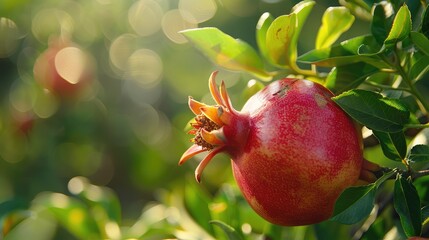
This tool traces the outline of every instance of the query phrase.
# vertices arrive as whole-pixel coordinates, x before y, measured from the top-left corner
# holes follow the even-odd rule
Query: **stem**
[[[423,129],[424,128],[429,128],[429,123],[425,123],[427,124],[406,124],[404,127],[408,129],[411,128]]]
[[[365,81],[367,82],[363,82],[366,84],[370,86],[371,86],[383,89],[392,90],[401,91],[405,91],[413,94],[410,89],[401,87],[393,87],[386,85],[381,84],[369,81]]]
[[[427,170],[423,170],[415,172],[411,174],[412,179],[416,179],[424,176],[428,176],[429,174],[429,169],[425,169]]]
[[[429,176],[429,169],[422,170],[418,171],[411,171],[399,169],[398,168],[392,169],[387,167],[383,167],[381,171],[382,172],[387,172],[394,171],[401,174],[405,177],[411,177],[413,181],[421,177],[428,176]],[[396,175],[392,175],[389,179],[396,179]]]
[[[290,68],[297,74],[303,75],[306,76],[310,76],[314,77],[321,78],[317,72],[315,68],[311,67],[313,68],[309,70],[303,69],[301,69],[295,62],[291,62],[289,65]]]

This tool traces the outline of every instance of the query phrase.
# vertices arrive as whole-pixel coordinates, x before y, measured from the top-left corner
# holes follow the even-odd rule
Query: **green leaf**
[[[429,5],[427,5],[422,20],[421,27],[421,31],[428,39],[429,37]]]
[[[294,14],[296,14],[296,22],[297,20],[296,26],[295,33],[292,37],[292,39],[291,43],[293,47],[290,54],[291,62],[295,62],[297,57],[297,53],[298,39],[299,36],[306,20],[311,11],[316,3],[315,1],[310,1],[306,0],[300,2],[294,6],[293,5],[292,12]]]
[[[368,185],[355,187],[350,187],[343,191],[337,200],[335,206],[333,215],[330,220],[337,221],[344,224],[353,224],[358,222],[364,219],[370,214],[372,209],[373,209],[376,191],[382,183],[394,174],[393,170],[392,172],[387,173],[381,177],[374,183]]]
[[[290,63],[295,65],[297,58],[297,50],[298,38],[305,23],[307,18],[316,2],[314,1],[310,1],[306,0],[300,2],[293,7],[291,13],[296,14],[296,23],[295,32],[293,36],[292,37],[289,55]]]
[[[53,239],[60,234],[56,234],[58,227],[55,221],[51,215],[42,212],[33,211],[31,215],[21,219],[11,230],[1,234],[1,240],[12,240],[23,239],[40,240]],[[82,236],[81,240],[86,238]],[[68,237],[74,239],[78,239],[78,238]],[[92,239],[97,239],[96,237]],[[16,216],[13,217],[16,218]],[[98,237],[101,238],[101,236]]]
[[[349,29],[352,25],[354,21],[354,16],[350,13],[348,9],[344,7],[329,7],[325,12],[322,18],[322,25],[319,29],[316,40],[316,49],[326,48],[331,46],[341,35],[343,33]]]
[[[413,81],[417,81],[421,79],[425,76],[425,74],[429,72],[429,55],[423,55],[413,64],[410,70],[410,76]]]
[[[415,46],[427,56],[429,56],[429,39],[423,34],[418,32],[414,32],[414,31],[410,33],[411,39]]]
[[[256,26],[256,40],[259,50],[264,57],[267,57],[266,35],[268,28],[271,24],[273,22],[274,18],[270,13],[266,12],[267,13],[262,14]]]
[[[101,239],[101,233],[93,216],[89,211],[89,209],[80,201],[74,198],[58,193],[41,193],[33,200],[34,208],[38,209],[42,206],[52,212],[58,222],[66,229],[71,233],[78,238],[83,239]]]
[[[422,220],[420,204],[420,200],[417,192],[413,184],[409,180],[404,179],[399,173],[394,186],[394,207],[400,218],[401,224],[403,228],[405,233],[408,237],[415,236],[419,236],[421,233]]]
[[[241,240],[241,238],[240,236],[235,229],[223,222],[218,220],[213,220],[209,222],[212,224],[221,228],[227,237],[228,240]]]
[[[379,68],[388,68],[389,66],[377,57],[378,52],[374,54],[361,54],[359,51],[363,45],[371,49],[380,49],[380,45],[376,41],[373,36],[368,35],[364,35],[347,40],[340,43],[327,48],[320,49],[316,49],[308,52],[298,57],[298,61],[303,63],[314,64],[318,66],[327,67],[332,67],[346,65],[353,63],[361,62],[365,62]]]
[[[184,36],[212,61],[217,64],[227,69],[239,71],[247,71],[257,76],[266,80],[272,79],[270,75],[264,71],[262,61],[257,53],[249,44],[238,39],[235,39],[216,28],[209,27],[205,28],[189,29],[181,32]]]
[[[357,89],[342,93],[342,94],[332,98],[341,108],[353,118],[360,123],[375,131],[390,132],[397,132],[402,130],[404,125],[408,122],[410,113],[400,101],[395,99],[384,98],[381,94],[364,90]]]
[[[274,20],[270,26],[267,31],[266,43],[268,54],[268,59],[275,65],[283,67],[287,67],[292,61],[290,56],[292,51],[293,46],[292,43],[294,35],[297,30],[297,18],[295,13],[291,13],[290,15],[284,15],[280,16]]]
[[[425,162],[429,161],[429,146],[427,145],[420,144],[413,146],[412,149],[411,148],[408,158],[410,161],[417,162]]]
[[[207,232],[213,235],[214,231],[212,227],[209,223],[212,218],[209,208],[208,208],[210,201],[209,197],[206,192],[203,191],[203,189],[196,185],[195,181],[191,180],[187,185],[186,183],[185,194],[184,199],[186,208],[190,214],[200,226],[204,228]]]
[[[83,199],[90,207],[94,209],[98,209],[104,212],[103,217],[105,217],[104,221],[111,221],[115,222],[119,224],[121,221],[121,208],[119,200],[114,191],[109,188],[95,185],[91,184],[87,178],[81,177],[75,177],[70,180],[69,186],[69,190],[75,194]],[[73,186],[80,186],[79,191],[73,190]],[[94,195],[94,192],[97,192],[97,195]]]
[[[336,203],[334,211],[333,216],[331,220],[340,222],[344,224],[353,224],[358,222],[362,220],[369,215],[372,210],[374,203],[375,195],[376,191],[375,184],[371,184],[366,186],[352,187],[348,188],[341,194]]]
[[[392,133],[376,131],[373,131],[373,134],[376,136],[380,143],[383,152],[385,156],[392,160],[398,161],[402,161],[406,156],[407,152],[407,147],[404,133],[401,131]]]
[[[28,204],[23,201],[15,199],[11,199],[13,200],[8,200],[0,203],[0,223],[2,223],[2,220],[9,214],[14,211],[27,209],[26,208],[28,207]]]
[[[340,4],[346,7],[351,11],[353,15],[359,18],[364,20],[369,21],[372,19],[371,10],[371,6],[372,6],[374,2],[373,1],[355,0],[349,0],[345,1],[340,1]]]
[[[378,43],[383,44],[388,35],[389,31],[391,28],[393,23],[394,17],[394,16],[391,12],[390,8],[392,8],[391,3],[389,3],[385,1],[384,1],[380,3],[376,3],[373,12],[373,16],[371,24],[371,31]]]
[[[408,36],[411,30],[412,25],[411,18],[411,14],[407,6],[407,5],[404,4],[399,10],[396,15],[389,33],[387,37],[384,42],[385,45],[391,45],[403,40],[404,39]]]
[[[273,21],[267,30],[265,44],[266,42],[267,55],[267,59],[273,64],[280,67],[287,68],[285,67],[298,68],[296,65],[297,53],[297,46],[298,38],[306,19],[311,11],[315,3],[314,1],[301,1],[292,8],[291,14],[280,16]]]
[[[348,90],[353,89],[357,87],[366,80],[367,77],[379,71],[379,69],[371,65],[367,64],[363,62],[359,62],[357,63],[353,63],[348,65],[344,65],[336,67],[334,67],[328,75],[326,79],[325,86],[335,93],[338,94]]]

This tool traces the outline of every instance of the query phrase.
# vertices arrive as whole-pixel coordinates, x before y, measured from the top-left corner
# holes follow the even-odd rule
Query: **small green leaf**
[[[212,227],[209,223],[212,218],[209,208],[208,208],[210,201],[209,197],[206,192],[205,192],[191,180],[191,182],[186,185],[184,199],[186,208],[190,214],[200,226],[204,228],[208,233],[214,234],[214,231]]]
[[[345,224],[353,224],[358,222],[362,220],[369,215],[373,207],[374,203],[375,195],[376,191],[375,184],[365,185],[367,186],[352,187],[348,188],[341,194],[336,203],[333,215],[334,216],[330,219]]]
[[[106,217],[105,221],[113,221],[119,224],[121,220],[121,208],[119,200],[115,192],[111,189],[106,187],[94,185],[89,182],[89,180],[83,177],[76,177],[72,179],[71,178],[69,186],[72,186],[73,184],[77,184],[81,187],[78,193],[72,189],[69,190],[84,200],[91,208],[95,208],[99,209],[104,212],[103,217]],[[97,192],[97,197],[94,197],[94,192]]]
[[[295,66],[296,65],[297,55],[298,55],[297,50],[298,38],[305,23],[307,18],[316,2],[312,1],[304,0],[295,5],[292,9],[291,13],[296,14],[296,23],[295,32],[292,37],[290,44],[291,44],[289,50],[289,62],[290,64]]]
[[[353,63],[361,62],[365,62],[370,64],[379,68],[386,68],[390,67],[376,56],[380,48],[380,46],[376,41],[373,36],[368,35],[364,35],[347,40],[340,43],[327,48],[320,49],[316,49],[308,52],[300,56],[297,60],[303,63],[314,64],[318,66],[327,67],[332,67],[346,65]],[[366,46],[371,49],[375,49],[378,51],[374,54],[360,54],[359,50],[362,46]]]
[[[280,16],[274,20],[268,29],[267,32],[266,44],[268,53],[268,57],[271,62],[275,65],[283,67],[287,67],[291,62],[290,54],[292,50],[290,49],[293,47],[292,42],[293,37],[297,28],[297,18],[295,13],[288,15],[284,15]]]
[[[212,224],[221,228],[227,237],[228,240],[241,240],[241,238],[237,231],[233,228],[227,224],[221,221],[217,220],[213,220],[209,223]]]
[[[182,34],[213,62],[225,68],[230,70],[247,71],[266,80],[272,79],[270,75],[264,71],[262,61],[257,53],[249,44],[238,39],[235,39],[216,28],[208,27],[206,28],[189,29],[181,32]]]
[[[385,174],[381,177],[374,183],[368,185],[348,188],[342,192],[336,202],[333,215],[330,220],[337,221],[344,224],[353,224],[358,222],[362,220],[368,216],[373,208],[374,204],[376,190],[380,187],[380,185],[392,176],[394,173],[393,171]]]
[[[400,218],[401,224],[403,228],[405,233],[408,237],[415,236],[419,236],[421,233],[422,219],[419,196],[413,184],[409,180],[404,179],[399,173],[394,186],[394,207]]]
[[[391,7],[392,9],[391,3],[389,3],[385,1],[384,1],[380,3],[376,3],[373,12],[373,16],[371,24],[371,31],[378,43],[383,44],[388,35],[389,31],[391,28],[393,23],[394,17],[394,16],[391,12]]]
[[[402,130],[404,125],[408,122],[410,113],[406,108],[399,100],[386,98],[377,93],[364,90],[357,89],[342,93],[342,94],[332,98],[341,108],[357,121],[362,124],[373,130],[385,132],[397,132]]]
[[[256,40],[259,50],[263,56],[267,57],[267,55],[266,34],[269,26],[270,26],[274,19],[272,15],[270,13],[266,12],[267,13],[262,14],[256,26]]]
[[[28,204],[20,200],[14,199],[10,200],[8,200],[0,203],[0,224],[4,217],[6,216],[12,212],[14,211],[23,210],[27,208],[28,208]]]
[[[414,146],[413,146],[408,157],[409,160],[415,162],[425,162],[429,161],[429,146],[427,145],[419,144]]]
[[[429,37],[429,5],[427,5],[422,19],[421,27],[421,31],[428,39]]]
[[[390,45],[395,44],[400,41],[401,41],[407,37],[411,30],[412,25],[411,18],[411,14],[407,6],[407,5],[404,4],[399,10],[396,15],[389,33],[387,37],[384,42],[385,45]]]
[[[429,71],[429,55],[423,55],[413,64],[410,70],[410,76],[413,81],[417,81],[423,78]]]
[[[371,65],[367,64],[363,62],[359,62],[357,63],[353,63],[348,65],[344,65],[333,68],[326,78],[325,86],[335,93],[338,94],[343,92],[357,87],[366,80],[367,77],[379,71],[379,69]]]
[[[314,1],[301,1],[292,8],[291,14],[280,16],[273,21],[272,22],[267,31],[265,40],[267,52],[266,57],[272,64],[280,67],[298,69],[296,64],[297,54],[297,43],[299,35],[307,17],[315,3]]]
[[[410,34],[412,41],[419,50],[423,52],[426,56],[429,56],[429,40],[424,34],[417,32],[412,31]]]
[[[319,29],[316,40],[316,49],[320,49],[329,47],[346,31],[350,28],[354,21],[354,16],[350,13],[348,9],[344,7],[329,7],[325,12],[322,18],[322,25]]]
[[[76,237],[82,239],[101,239],[101,233],[96,221],[93,216],[90,212],[87,206],[77,199],[58,193],[50,193],[46,192],[38,195],[33,201],[33,207],[37,209],[43,207],[52,212],[58,222],[66,229]]]
[[[373,131],[373,134],[376,136],[380,143],[383,152],[385,156],[392,160],[398,161],[402,161],[406,156],[407,151],[407,147],[404,133],[401,131],[393,133],[383,132],[377,131]]]

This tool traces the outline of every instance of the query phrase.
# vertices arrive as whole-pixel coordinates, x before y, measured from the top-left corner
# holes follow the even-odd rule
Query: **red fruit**
[[[335,202],[343,190],[357,182],[360,176],[363,159],[361,137],[353,121],[330,99],[333,95],[329,90],[312,81],[287,78],[272,83],[250,98],[241,111],[236,111],[232,106],[223,81],[218,91],[215,81],[216,71],[210,78],[209,84],[211,93],[217,105],[212,107],[189,98],[189,106],[196,115],[190,133],[196,136],[191,140],[195,143],[180,158],[179,165],[201,152],[209,151],[207,155],[199,164],[195,172],[196,180],[200,181],[202,170],[217,153],[224,152],[231,155],[234,177],[244,196],[252,208],[260,215],[271,223],[288,226],[313,224],[328,219],[332,214]]]
[[[37,59],[34,65],[34,77],[42,86],[57,95],[58,97],[65,98],[75,97],[88,86],[94,75],[94,67],[92,62],[88,55],[76,45],[64,40],[56,40],[50,43],[49,48],[42,53]]]

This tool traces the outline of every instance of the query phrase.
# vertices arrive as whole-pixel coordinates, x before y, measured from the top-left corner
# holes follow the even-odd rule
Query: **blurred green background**
[[[182,198],[185,186],[189,186],[203,198],[234,187],[228,157],[218,157],[205,171],[202,185],[195,185],[192,172],[198,161],[192,160],[178,168],[177,162],[184,150],[190,146],[189,137],[184,129],[192,114],[187,107],[188,96],[210,103],[207,81],[210,73],[219,69],[193,48],[179,32],[184,29],[208,26],[216,27],[236,38],[241,38],[255,47],[255,27],[261,13],[269,12],[276,16],[288,13],[298,1],[264,0],[142,0],[138,1],[94,0],[39,0],[1,0],[0,5],[0,202],[0,219],[13,225],[19,224],[37,209],[38,204],[48,192],[52,199],[82,199],[75,197],[85,192],[87,200],[101,190],[107,200],[112,193],[119,199],[110,201],[120,216],[116,226],[131,226],[155,203],[163,203],[164,218],[178,215],[170,203]],[[72,47],[63,52],[66,67],[57,63],[54,67],[62,76],[88,82],[79,94],[67,93],[68,89],[53,90],[35,79],[34,65],[39,56],[54,46],[58,39]],[[335,1],[318,1],[304,28],[299,45],[301,54],[313,48],[321,16],[327,7],[339,4]],[[221,70],[219,78],[225,79],[235,106],[239,109],[246,100],[243,91],[252,76],[246,74]],[[48,227],[41,239],[85,236],[86,230],[73,229],[73,222]],[[352,29],[341,38],[345,39],[370,31],[358,18]],[[12,209],[24,210],[25,216],[10,218]],[[89,56],[87,65],[81,62],[74,54]],[[193,215],[197,223],[206,224],[203,212],[202,217]],[[222,211],[222,205],[211,204],[211,211]],[[44,221],[55,223],[63,218],[46,217]],[[176,221],[169,220],[167,225],[180,225],[178,221],[184,221],[182,216]],[[203,209],[211,199],[205,201],[195,200],[194,205],[202,204]],[[148,231],[147,229],[130,237],[138,238]],[[249,225],[242,225],[243,232],[250,232]],[[101,236],[113,238],[107,230]],[[201,227],[209,232],[211,227]],[[101,221],[95,216],[95,223]]]

